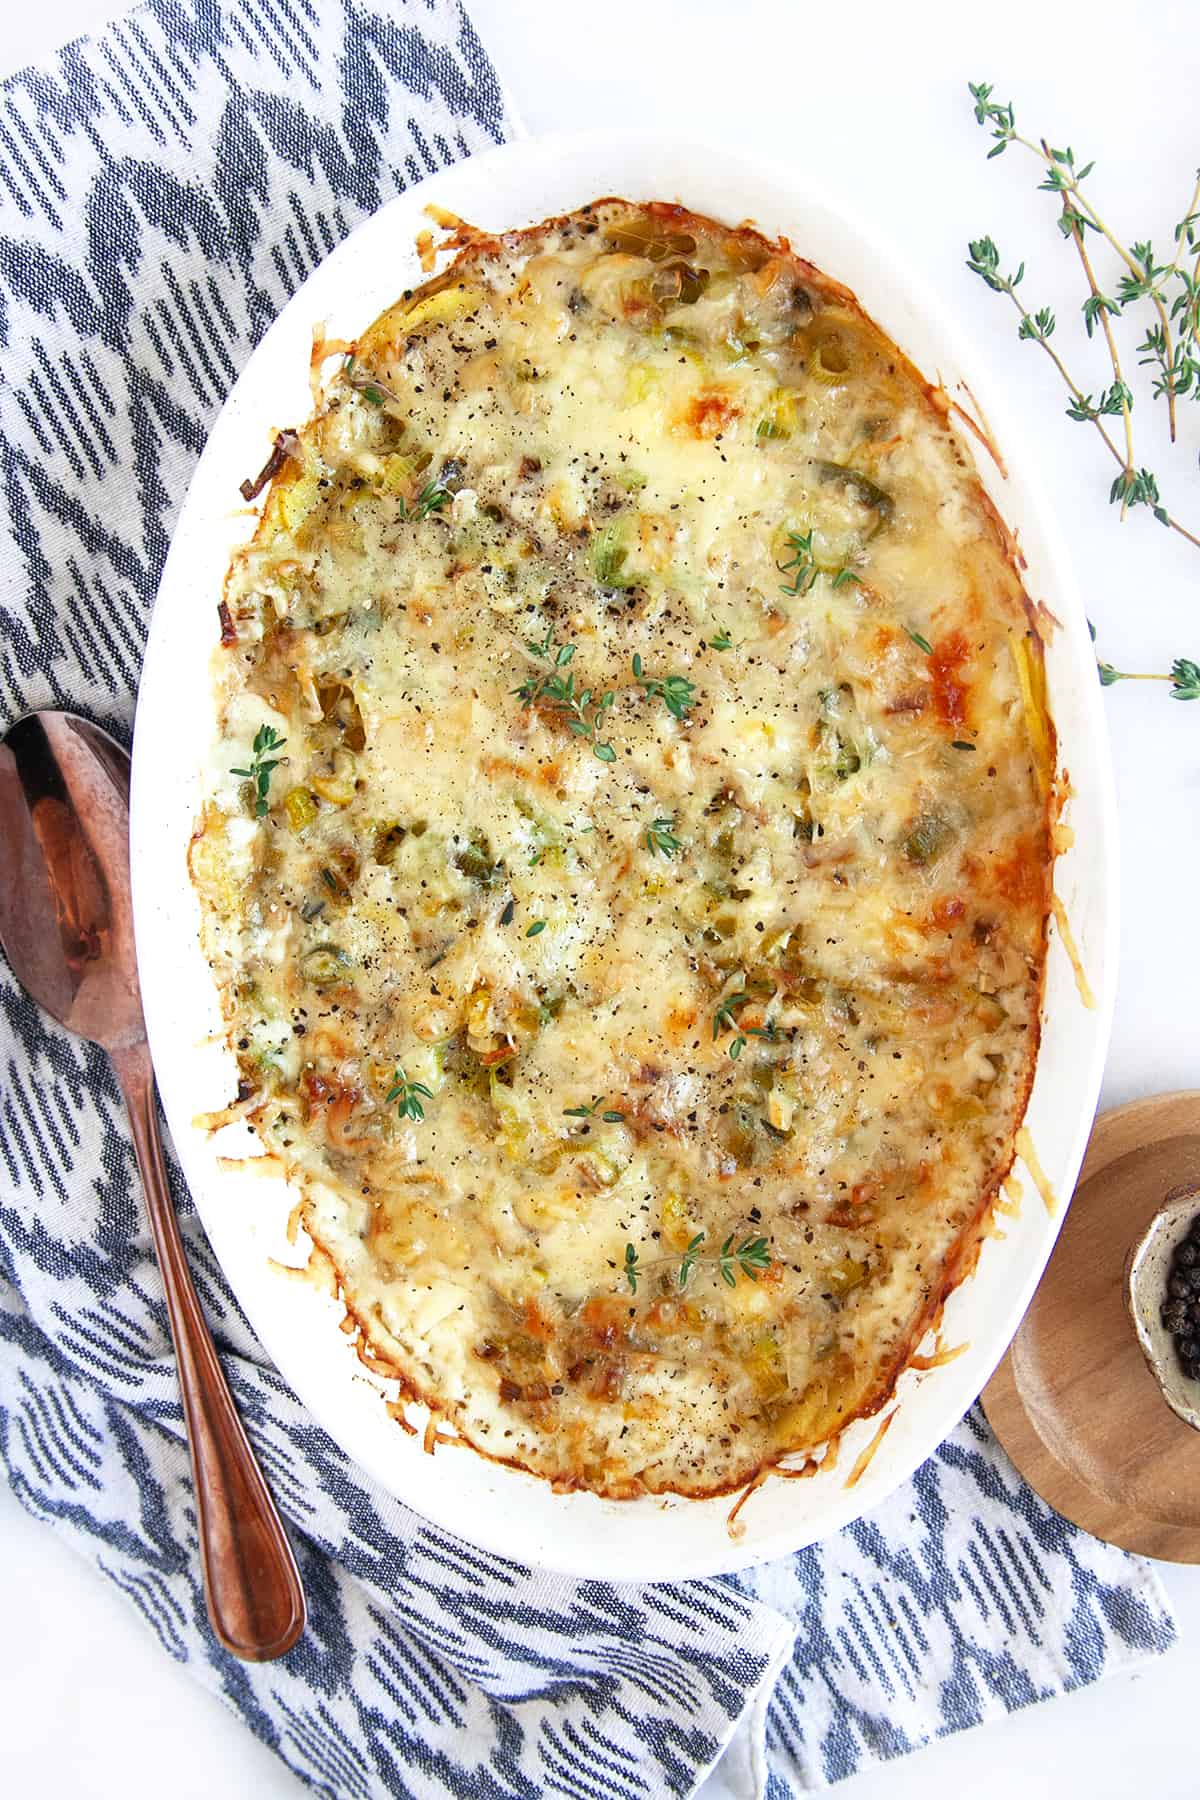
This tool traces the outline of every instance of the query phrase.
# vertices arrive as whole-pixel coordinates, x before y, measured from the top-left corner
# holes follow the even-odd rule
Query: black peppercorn
[[[1191,1221],[1187,1235],[1175,1245],[1160,1313],[1162,1325],[1172,1336],[1180,1366],[1189,1379],[1200,1380],[1200,1212]]]

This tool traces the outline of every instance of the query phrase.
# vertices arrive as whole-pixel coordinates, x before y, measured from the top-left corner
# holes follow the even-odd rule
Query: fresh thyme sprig
[[[1116,669],[1113,665],[1099,661],[1097,665],[1101,685],[1107,687],[1126,680],[1145,680],[1171,683],[1171,697],[1180,700],[1191,700],[1200,699],[1200,663],[1187,659],[1180,658],[1175,660],[1169,673],[1151,672],[1129,672]]]
[[[662,678],[646,676],[643,671],[643,663],[640,654],[634,654],[632,661],[634,678],[638,681],[648,698],[661,698],[669,713],[680,722],[686,722],[688,712],[695,703],[695,684],[683,676],[672,674]]]
[[[789,532],[787,536],[787,546],[791,552],[790,559],[778,565],[781,574],[792,573],[793,579],[790,584],[781,584],[781,591],[792,597],[801,597],[811,590],[819,574],[823,572],[815,560],[812,544],[813,529],[805,533]],[[835,590],[847,584],[860,585],[860,577],[846,564],[832,574],[832,585]]]
[[[625,1121],[625,1113],[615,1109],[599,1110],[603,1096],[593,1096],[591,1104],[564,1109],[564,1116],[573,1118],[588,1119],[598,1117],[605,1123],[617,1123]]]
[[[720,632],[709,640],[710,647],[718,652],[722,652],[731,648],[733,642],[727,628],[723,628]]]
[[[1127,680],[1142,680],[1171,683],[1171,697],[1180,700],[1200,699],[1200,663],[1186,658],[1176,658],[1169,672],[1123,671],[1097,657],[1096,666],[1101,686],[1106,688]],[[1093,646],[1096,641],[1096,626],[1088,619],[1088,629]]]
[[[418,1122],[424,1119],[425,1114],[422,1099],[434,1098],[431,1088],[418,1081],[410,1081],[401,1067],[396,1069],[393,1085],[386,1096],[385,1105],[397,1104],[399,1115]]]
[[[1049,341],[1057,325],[1053,314],[1048,308],[1031,315],[1015,292],[1024,275],[1023,262],[1012,275],[1001,274],[999,252],[990,237],[971,241],[967,266],[994,291],[1009,296],[1021,317],[1018,336],[1037,343],[1054,363],[1072,398],[1066,412],[1071,419],[1092,424],[1120,469],[1110,489],[1110,503],[1120,502],[1123,508],[1146,504],[1158,520],[1200,548],[1200,540],[1171,515],[1162,501],[1154,474],[1149,469],[1133,467],[1104,426],[1103,418],[1119,414],[1124,418],[1129,408],[1129,390],[1119,378],[1097,398],[1083,392]]]
[[[724,1284],[732,1288],[736,1286],[739,1273],[754,1281],[772,1265],[769,1240],[763,1236],[750,1236],[735,1244],[736,1232],[731,1232],[716,1253],[701,1254],[708,1235],[702,1230],[692,1238],[679,1261],[677,1284],[680,1290],[685,1289],[697,1264],[714,1264]],[[626,1243],[623,1272],[631,1293],[636,1294],[638,1281],[648,1269],[673,1263],[674,1257],[660,1257],[642,1260],[633,1243]]]
[[[1058,195],[1063,203],[1058,224],[1063,236],[1081,241],[1088,229],[1106,240],[1125,268],[1115,299],[1099,294],[1093,283],[1093,296],[1102,305],[1091,308],[1090,323],[1098,316],[1114,315],[1141,299],[1150,299],[1159,320],[1152,339],[1139,348],[1149,351],[1147,360],[1159,363],[1161,376],[1155,392],[1167,396],[1170,440],[1176,439],[1176,395],[1194,386],[1200,371],[1194,365],[1196,342],[1196,273],[1180,269],[1181,256],[1197,253],[1200,194],[1200,170],[1187,212],[1175,229],[1176,252],[1171,264],[1157,265],[1149,240],[1126,248],[1106,224],[1082,185],[1096,165],[1092,161],[1077,169],[1072,148],[1054,149],[1044,137],[1035,142],[1017,131],[1013,105],[993,103],[991,84],[968,83],[978,124],[991,127],[995,144],[988,158],[1000,155],[1013,142],[1039,158],[1045,171],[1039,189]],[[1182,320],[1179,349],[1173,347],[1167,301],[1171,299],[1171,318]],[[1172,298],[1167,283],[1180,278],[1181,292]]]
[[[255,798],[254,813],[257,818],[264,818],[268,811],[268,799],[271,775],[281,759],[271,754],[285,747],[286,739],[280,736],[272,726],[264,725],[258,729],[252,744],[252,760],[249,767],[232,768],[230,772],[251,781],[254,785]]]
[[[350,354],[342,365],[342,374],[347,383],[371,405],[381,407],[389,401],[397,405],[401,404],[399,396],[368,371],[357,367],[355,355]]]
[[[716,1042],[724,1029],[735,1033],[727,1051],[731,1059],[737,1060],[745,1047],[749,1037],[753,1036],[772,1043],[776,1040],[777,1032],[774,1023],[768,1018],[764,1026],[740,1026],[737,1016],[738,1011],[752,999],[748,993],[739,991],[725,996],[719,1003],[714,1012],[712,1037]]]
[[[527,640],[526,648],[531,655],[552,665],[549,671],[529,678],[513,691],[527,707],[544,707],[561,714],[570,733],[589,743],[595,756],[605,763],[615,762],[616,752],[611,742],[601,740],[597,734],[605,712],[613,706],[615,697],[611,689],[596,697],[591,688],[576,689],[573,674],[563,675],[557,672],[567,668],[575,653],[576,645],[555,645],[551,625],[541,643]]]
[[[788,532],[787,545],[791,552],[790,558],[778,566],[781,574],[793,573],[791,584],[781,583],[781,591],[793,597],[803,596],[813,587],[819,573],[812,551],[813,530],[806,533]]]
[[[451,493],[437,478],[427,483],[417,496],[410,511],[403,497],[400,498],[400,516],[402,520],[421,520],[445,507],[452,498]]]
[[[994,101],[989,83],[968,83],[976,119],[995,139],[989,158],[999,155],[1014,142],[1038,158],[1044,172],[1039,187],[1059,200],[1059,229],[1076,248],[1089,290],[1080,307],[1089,339],[1099,327],[1108,351],[1113,380],[1095,397],[1081,388],[1049,341],[1057,324],[1050,309],[1027,310],[1015,292],[1024,275],[1023,262],[1011,276],[1002,274],[997,246],[987,236],[970,242],[968,267],[994,291],[1007,296],[1020,312],[1019,337],[1039,344],[1054,363],[1069,392],[1068,417],[1094,426],[1119,468],[1108,495],[1124,516],[1131,507],[1146,506],[1158,521],[1200,548],[1200,539],[1173,516],[1161,496],[1155,472],[1137,462],[1132,419],[1133,395],[1125,378],[1113,322],[1142,300],[1150,303],[1157,318],[1135,350],[1140,364],[1156,370],[1152,392],[1167,399],[1170,440],[1176,441],[1176,397],[1200,392],[1200,171],[1185,215],[1174,228],[1175,250],[1170,262],[1159,263],[1149,240],[1126,247],[1113,233],[1082,186],[1095,164],[1078,165],[1073,150],[1026,138],[1017,130],[1013,106]],[[1088,233],[1108,244],[1122,267],[1114,294],[1101,289],[1088,249]],[[1120,417],[1122,446],[1113,438],[1102,421]]]
[[[723,1281],[730,1287],[736,1286],[736,1269],[753,1281],[757,1281],[759,1272],[770,1267],[771,1259],[768,1240],[762,1236],[747,1238],[734,1248],[732,1233],[723,1243],[718,1259],[719,1272]]]
[[[674,817],[657,818],[646,827],[644,836],[646,847],[654,854],[660,854],[670,860],[682,847],[682,842],[673,832]]]

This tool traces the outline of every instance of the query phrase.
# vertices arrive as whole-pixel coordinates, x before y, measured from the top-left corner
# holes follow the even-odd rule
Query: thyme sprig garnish
[[[1066,411],[1071,419],[1094,427],[1119,468],[1109,490],[1110,503],[1119,504],[1123,519],[1131,508],[1146,506],[1158,521],[1200,548],[1200,538],[1175,518],[1161,496],[1156,474],[1137,460],[1132,417],[1134,398],[1124,373],[1114,323],[1139,302],[1149,302],[1156,318],[1135,350],[1140,365],[1154,369],[1153,394],[1167,399],[1169,439],[1176,440],[1176,399],[1187,394],[1200,396],[1200,171],[1186,212],[1175,228],[1172,260],[1159,263],[1149,239],[1126,247],[1104,220],[1083,186],[1095,164],[1078,165],[1072,148],[1057,149],[1045,138],[1035,141],[1017,131],[1013,106],[993,101],[990,83],[968,83],[976,119],[995,140],[989,159],[1016,143],[1039,159],[1044,176],[1038,186],[1059,201],[1059,229],[1078,254],[1088,291],[1080,307],[1089,339],[1100,327],[1113,379],[1095,395],[1084,391],[1049,341],[1057,326],[1051,309],[1028,310],[1015,291],[1025,275],[1023,262],[1012,275],[1002,273],[999,253],[990,236],[971,240],[967,266],[993,290],[1010,299],[1020,315],[1019,338],[1039,344],[1054,364],[1071,395]],[[1122,268],[1113,293],[1101,288],[1088,248],[1088,234],[1110,246]],[[1103,421],[1120,418],[1122,443],[1118,443]]]
[[[621,1111],[614,1109],[599,1110],[603,1096],[593,1096],[590,1104],[564,1109],[564,1116],[573,1118],[588,1119],[599,1117],[604,1123],[623,1123],[626,1115]]]
[[[813,528],[805,533],[792,531],[787,534],[787,546],[791,553],[789,559],[777,565],[781,574],[793,574],[792,582],[781,584],[781,591],[792,597],[801,597],[811,591],[819,574],[824,572],[818,564],[813,551]],[[835,590],[847,584],[860,585],[860,577],[846,564],[832,574],[832,585]]]
[[[423,1120],[425,1116],[422,1099],[430,1099],[434,1097],[431,1089],[423,1083],[409,1080],[401,1066],[395,1072],[393,1084],[386,1096],[385,1105],[396,1104],[400,1115],[416,1122]]]
[[[544,639],[539,642],[527,640],[525,646],[530,655],[550,664],[549,671],[528,677],[513,693],[529,708],[542,707],[561,714],[570,733],[589,743],[595,756],[605,763],[615,762],[616,752],[612,744],[599,738],[598,733],[604,714],[614,705],[615,695],[611,689],[597,696],[591,688],[576,688],[573,674],[561,675],[575,655],[576,645],[554,643],[553,626],[549,626]]]
[[[401,403],[398,395],[368,371],[357,367],[354,355],[349,355],[342,366],[342,375],[350,387],[360,394],[371,406],[380,407],[389,401],[397,405]]]
[[[432,479],[422,488],[414,501],[410,510],[403,497],[400,498],[400,520],[421,520],[445,507],[453,499],[450,491],[441,483],[440,479]]]
[[[671,859],[682,847],[682,842],[673,832],[674,820],[672,816],[653,820],[645,829],[644,839],[647,848],[652,853]]]
[[[645,675],[641,655],[635,654],[632,660],[634,678],[640,684],[648,698],[661,698],[670,714],[680,722],[686,722],[688,712],[695,703],[695,684],[681,675],[673,674],[660,678]]]
[[[788,532],[787,542],[791,555],[788,560],[778,565],[781,574],[793,573],[791,584],[781,583],[781,591],[793,597],[800,597],[809,592],[816,580],[819,572],[812,551],[813,532],[811,528],[807,533]]]
[[[286,739],[278,734],[274,728],[265,724],[257,731],[252,744],[252,760],[249,767],[232,768],[230,772],[253,783],[255,796],[254,813],[257,818],[264,818],[268,812],[271,775],[281,759],[273,754],[284,747]]]
[[[717,1260],[720,1275],[725,1284],[731,1287],[736,1285],[736,1270],[752,1281],[757,1281],[759,1273],[770,1267],[771,1258],[768,1240],[765,1236],[748,1237],[734,1248],[732,1233],[723,1243]]]
[[[723,628],[720,632],[709,640],[709,647],[717,651],[722,652],[732,648],[733,641],[727,628]]]
[[[732,1288],[736,1286],[739,1273],[756,1283],[760,1273],[771,1267],[769,1240],[763,1236],[749,1236],[735,1244],[736,1232],[731,1232],[715,1253],[702,1253],[702,1247],[707,1240],[707,1232],[701,1231],[692,1238],[680,1258],[664,1257],[642,1259],[633,1243],[626,1243],[623,1272],[631,1293],[636,1294],[638,1281],[651,1268],[671,1265],[678,1259],[677,1285],[680,1290],[686,1288],[697,1264],[714,1264],[724,1284]]]
[[[725,996],[716,1007],[713,1019],[712,1038],[715,1043],[725,1029],[736,1033],[727,1049],[731,1060],[737,1060],[744,1049],[749,1037],[753,1036],[769,1042],[776,1042],[777,1032],[774,1022],[768,1018],[762,1026],[741,1026],[737,1016],[741,1008],[753,998],[743,990]]]

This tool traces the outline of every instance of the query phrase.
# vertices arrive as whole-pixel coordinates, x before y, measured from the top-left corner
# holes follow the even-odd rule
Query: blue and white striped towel
[[[450,1540],[361,1479],[264,1360],[176,1183],[193,1268],[249,1430],[297,1541],[312,1623],[281,1663],[246,1667],[218,1648],[206,1620],[173,1360],[119,1096],[104,1058],[55,1031],[5,976],[0,985],[0,1455],[22,1504],[59,1528],[131,1598],[169,1653],[230,1704],[306,1783],[337,1800],[440,1795],[626,1797],[690,1794],[742,1724],[727,1778],[734,1792],[783,1798],[992,1715],[1075,1687],[1170,1643],[1175,1629],[1151,1571],[1065,1525],[1024,1488],[974,1414],[892,1501],[833,1540],[736,1580],[641,1588],[540,1576]],[[273,316],[321,255],[383,201],[424,174],[517,129],[493,68],[463,12],[449,0],[159,0],[0,89],[0,452],[5,516],[0,591],[0,726],[30,706],[73,705],[127,740],[146,624],[176,510],[223,394]]]

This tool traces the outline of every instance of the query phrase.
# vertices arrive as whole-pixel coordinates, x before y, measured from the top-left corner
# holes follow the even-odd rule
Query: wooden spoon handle
[[[283,1655],[298,1639],[305,1625],[305,1601],[296,1562],[277,1511],[237,1413],[191,1279],[168,1186],[155,1101],[153,1073],[148,1047],[144,1042],[114,1052],[112,1058],[128,1109],[135,1149],[166,1294],[191,1457],[208,1611],[215,1634],[227,1649],[242,1659],[265,1662]]]

